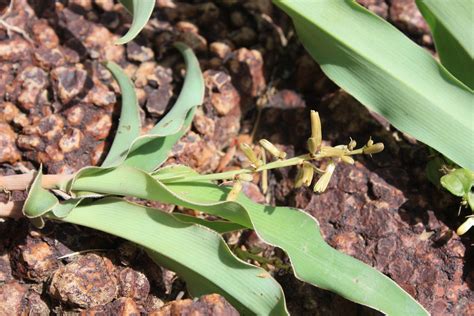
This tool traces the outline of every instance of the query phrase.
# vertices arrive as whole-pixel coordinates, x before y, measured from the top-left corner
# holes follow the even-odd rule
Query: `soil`
[[[303,154],[309,131],[309,109],[320,111],[323,127],[323,137],[328,144],[348,143],[349,136],[362,143],[370,137],[385,144],[385,151],[373,157],[358,157],[355,165],[340,165],[324,194],[314,194],[310,189],[293,189],[294,168],[270,172],[269,194],[265,197],[256,184],[249,184],[245,192],[256,201],[300,207],[319,220],[323,235],[332,246],[373,266],[393,279],[434,315],[474,315],[473,231],[460,238],[453,232],[468,212],[464,209],[458,217],[459,201],[427,181],[425,168],[431,154],[428,148],[396,130],[381,117],[370,112],[327,78],[300,45],[291,28],[291,21],[268,0],[250,1],[188,1],[158,0],[152,18],[140,36],[122,48],[112,44],[126,30],[132,20],[120,5],[111,0],[37,1],[16,0],[9,11],[7,1],[0,1],[0,11],[3,21],[24,31],[0,29],[0,175],[37,171],[41,163],[45,173],[72,173],[87,165],[99,165],[110,145],[120,108],[120,90],[100,61],[111,60],[122,66],[136,84],[144,133],[173,105],[183,80],[183,60],[171,44],[176,40],[184,41],[197,52],[206,81],[206,99],[196,115],[192,128],[175,147],[168,163],[183,163],[201,172],[213,172],[241,166],[243,158],[236,145],[250,140],[255,128],[255,139],[266,138],[285,149],[291,155]],[[154,265],[144,253],[122,239],[80,227],[51,222],[42,230],[37,230],[25,220],[4,220],[0,225],[0,314],[107,314],[127,315],[144,312],[157,315],[178,315],[193,311],[199,315],[237,313],[221,296],[205,296],[196,301],[188,300],[184,284],[172,272]],[[369,309],[296,280],[289,271],[272,269],[274,276],[283,286],[290,312],[295,315],[341,315],[378,314]],[[433,44],[426,25],[412,0],[358,0],[362,4],[389,21],[418,43],[433,51]],[[262,244],[251,231],[227,236],[228,242],[252,249],[261,248],[261,254],[286,259],[281,251]],[[0,200],[24,200],[25,192],[0,193]],[[257,124],[257,107],[263,108],[261,119]],[[85,289],[92,283],[94,291]]]

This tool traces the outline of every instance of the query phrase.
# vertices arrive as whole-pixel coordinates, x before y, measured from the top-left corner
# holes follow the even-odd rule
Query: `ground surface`
[[[309,133],[308,118],[309,108],[321,112],[324,138],[328,143],[347,143],[349,136],[363,143],[370,136],[386,145],[385,153],[368,158],[359,159],[355,166],[339,166],[326,194],[317,195],[306,189],[295,190],[292,185],[295,170],[287,169],[271,173],[269,199],[272,203],[300,207],[319,219],[323,235],[331,245],[375,267],[392,278],[419,301],[434,315],[474,315],[472,232],[462,239],[452,232],[463,219],[457,216],[457,201],[427,182],[424,171],[429,153],[427,148],[393,129],[382,119],[372,115],[360,104],[329,81],[297,42],[288,19],[267,1],[187,1],[157,0],[157,8],[144,32],[133,42],[123,47],[114,46],[112,41],[125,32],[131,19],[120,6],[108,0],[38,1],[17,0],[11,11],[0,0],[0,14],[5,22],[24,30],[24,34],[0,28],[0,174],[12,174],[36,170],[42,163],[46,173],[73,173],[82,167],[100,163],[110,144],[120,104],[118,88],[100,62],[111,59],[123,67],[136,85],[145,130],[154,124],[173,103],[182,82],[183,60],[171,45],[178,38],[193,47],[200,60],[207,86],[205,103],[198,112],[191,129],[175,148],[169,162],[185,163],[202,172],[220,171],[242,165],[243,158],[235,145],[249,140],[256,121],[256,103],[265,107],[254,138],[267,138],[283,147],[291,154],[304,153],[305,140]],[[43,314],[71,311],[93,314],[101,311],[125,315],[139,311],[166,315],[192,309],[204,314],[231,314],[233,308],[219,297],[205,297],[194,303],[182,299],[164,308],[162,304],[186,294],[184,285],[172,272],[157,267],[141,252],[125,241],[100,233],[74,226],[50,223],[42,232],[34,229],[25,221],[7,221],[0,223],[0,314],[27,312]],[[344,315],[368,314],[368,310],[332,294],[297,281],[287,271],[273,271],[285,290],[289,309],[293,314]],[[433,49],[428,31],[412,0],[359,0],[366,6],[391,22],[420,44]],[[249,231],[239,236],[228,236],[229,243],[238,243],[249,249],[260,247],[263,255],[285,257],[280,252],[264,245]],[[256,185],[250,185],[246,191],[255,201],[266,201]],[[97,250],[59,260],[59,256],[90,249]],[[10,199],[24,199],[24,192],[13,192]],[[94,292],[84,290],[86,284],[93,284]],[[7,194],[0,194],[2,201],[9,198]]]

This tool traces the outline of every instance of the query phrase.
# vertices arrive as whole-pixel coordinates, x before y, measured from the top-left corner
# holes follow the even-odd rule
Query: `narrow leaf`
[[[253,228],[265,242],[281,248],[287,252],[291,260],[296,276],[302,280],[322,288],[330,290],[355,302],[369,306],[390,315],[427,315],[427,311],[394,282],[384,275],[371,267],[349,256],[342,254],[326,244],[320,233],[317,221],[306,213],[294,208],[265,206],[253,202],[241,194],[236,202],[225,201],[230,188],[215,185],[209,182],[172,183],[165,185],[148,174],[137,169],[122,166],[111,170],[101,170],[97,168],[90,168],[82,171],[71,184],[72,190],[94,191],[106,194],[127,195],[174,204],[212,214],[249,228]]]
[[[112,62],[107,62],[105,65],[109,70],[117,81],[120,87],[122,98],[121,111],[119,123],[113,143],[106,158],[102,164],[103,167],[107,167],[118,163],[123,160],[124,156],[127,152],[130,145],[140,134],[140,126],[141,126],[138,108],[138,103],[133,83],[131,81],[119,66]]]
[[[396,127],[434,148],[460,165],[469,169],[474,169],[474,142],[469,141],[474,133],[474,125],[472,119],[474,115],[473,94],[467,87],[454,77],[427,52],[418,46],[387,22],[350,0],[320,0],[316,1],[298,0],[274,0],[275,3],[291,16],[301,41],[312,56],[321,66],[326,75],[370,109],[384,116]]]
[[[435,42],[436,48],[442,64],[456,77],[469,87],[474,90],[474,76],[473,72],[474,66],[474,1],[470,0],[416,0],[417,5],[430,27]]]
[[[244,314],[273,315],[287,315],[282,289],[272,277],[260,277],[269,275],[264,270],[245,263],[234,256],[219,234],[201,226],[184,223],[175,219],[172,215],[158,210],[127,202],[117,198],[105,198],[95,202],[78,206],[66,217],[60,220],[95,229],[124,238],[146,248],[151,257],[159,264],[174,271],[184,279],[192,295],[198,296],[213,293],[219,293]]]
[[[133,19],[132,24],[126,34],[116,41],[115,44],[124,44],[134,39],[140,32],[144,28],[150,17],[153,11],[155,4],[155,0],[119,0],[129,12],[133,15]]]

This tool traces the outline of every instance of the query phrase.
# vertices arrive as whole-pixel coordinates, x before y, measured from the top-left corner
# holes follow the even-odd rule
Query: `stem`
[[[255,169],[247,168],[235,170],[228,171],[220,173],[201,175],[185,176],[160,180],[159,176],[154,178],[161,181],[164,183],[182,182],[199,181],[208,180],[206,181],[225,180],[234,180],[237,175],[244,174],[249,174],[262,171],[267,170],[298,165],[302,163],[306,160],[311,159],[310,155],[307,154],[284,160],[277,160],[261,166]]]
[[[0,176],[0,190],[12,191],[17,190],[26,190],[32,182],[36,174],[31,173],[29,174],[24,174],[5,176]],[[73,175],[56,174],[52,175],[43,175],[42,180],[42,187],[48,189],[52,189],[56,188],[62,182],[71,179]]]

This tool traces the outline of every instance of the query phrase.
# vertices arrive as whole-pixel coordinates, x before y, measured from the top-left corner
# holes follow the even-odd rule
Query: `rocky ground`
[[[294,169],[271,172],[269,194],[264,197],[257,184],[249,184],[246,191],[255,201],[301,207],[319,220],[323,235],[332,246],[375,267],[392,278],[419,301],[434,315],[474,315],[472,232],[462,239],[452,232],[463,219],[457,215],[459,202],[427,182],[424,171],[429,154],[428,148],[395,130],[383,119],[370,113],[356,101],[328,80],[299,44],[291,28],[291,21],[268,1],[189,1],[157,0],[157,7],[147,27],[136,40],[122,47],[112,42],[126,31],[132,18],[113,0],[37,1],[16,0],[10,9],[7,1],[0,1],[1,20],[15,28],[0,27],[0,175],[34,171],[42,164],[46,173],[72,173],[85,166],[99,164],[110,146],[120,107],[119,89],[100,61],[111,60],[121,65],[133,80],[137,90],[145,132],[173,105],[183,80],[183,61],[171,44],[177,39],[186,42],[198,54],[206,83],[206,97],[194,120],[192,128],[175,147],[169,161],[186,164],[201,172],[216,172],[240,166],[244,158],[236,148],[239,143],[265,137],[292,154],[303,154],[309,130],[309,108],[321,112],[324,138],[328,143],[347,143],[349,136],[361,142],[370,136],[385,143],[386,151],[371,158],[358,158],[356,165],[339,167],[326,193],[317,196],[310,190],[293,188]],[[236,314],[235,310],[221,297],[212,294],[193,301],[187,298],[184,284],[172,272],[154,265],[146,255],[126,241],[101,233],[70,225],[51,223],[43,230],[36,230],[25,221],[4,220],[0,225],[0,314],[51,314],[80,313],[86,315],[147,313],[157,315],[174,315],[194,311],[198,314]],[[273,269],[276,278],[283,284],[290,312],[295,315],[353,315],[375,313],[330,293],[299,282],[286,270]],[[364,5],[392,23],[421,45],[433,50],[427,27],[412,0],[358,0]],[[230,244],[249,249],[261,248],[261,254],[285,259],[280,250],[262,244],[251,231],[238,235],[227,236]],[[25,192],[0,193],[1,201],[24,199]],[[257,119],[257,107],[262,109],[261,119]]]

